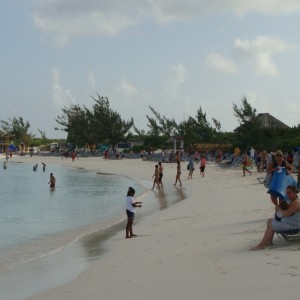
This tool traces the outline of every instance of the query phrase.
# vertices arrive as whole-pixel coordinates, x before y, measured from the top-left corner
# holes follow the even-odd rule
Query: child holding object
[[[135,207],[142,207],[142,202],[135,202],[134,198],[135,192],[135,190],[131,187],[129,187],[128,190],[126,198],[126,210],[127,218],[126,233],[126,237],[124,238],[131,238],[136,236],[138,235],[133,234],[133,232],[132,227],[135,215]]]

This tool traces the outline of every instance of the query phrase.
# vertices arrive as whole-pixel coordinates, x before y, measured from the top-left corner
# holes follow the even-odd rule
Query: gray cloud
[[[188,0],[184,1],[174,0],[96,0],[83,1],[79,0],[38,0],[39,4],[33,14],[34,23],[39,30],[52,36],[55,45],[60,47],[65,45],[73,38],[84,35],[117,35],[126,30],[141,23],[147,19],[151,19],[158,24],[167,24],[173,22],[191,21],[205,15],[215,13],[230,12],[235,15],[242,16],[248,13],[258,13],[267,15],[271,15],[287,13],[296,13],[300,11],[300,2],[295,0],[289,0],[283,1],[279,0],[267,1],[256,0],[250,1],[212,0]]]

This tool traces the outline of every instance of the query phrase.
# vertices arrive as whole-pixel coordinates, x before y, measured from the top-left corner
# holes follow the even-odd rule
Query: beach
[[[258,182],[257,177],[264,176],[253,171],[252,176],[242,177],[242,169],[221,168],[215,164],[207,164],[205,177],[201,177],[197,164],[192,180],[187,180],[186,162],[182,162],[182,187],[171,187],[183,195],[182,200],[166,209],[162,209],[134,224],[133,228],[138,237],[125,240],[125,230],[119,231],[105,242],[106,251],[86,270],[71,281],[30,298],[35,300],[58,299],[199,299],[206,297],[213,299],[280,299],[284,297],[292,298],[299,295],[298,286],[298,277],[300,273],[300,264],[298,260],[300,245],[299,241],[288,244],[274,235],[274,246],[261,251],[249,251],[262,237],[266,224],[266,219],[274,215],[274,209],[264,186]],[[75,161],[52,157],[45,157],[45,164],[58,163],[67,167],[82,168],[101,173],[132,177],[144,183],[150,183],[148,194],[154,196],[146,199],[165,201],[157,190],[151,191],[152,184],[151,180],[154,170],[155,162],[129,159],[115,160],[106,160],[99,158],[81,158]],[[176,164],[165,163],[163,181],[165,186],[172,186],[175,180]],[[29,163],[35,158],[14,158]]]

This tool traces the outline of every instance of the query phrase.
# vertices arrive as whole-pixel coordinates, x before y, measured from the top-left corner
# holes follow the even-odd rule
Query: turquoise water
[[[80,169],[63,168],[57,165],[48,165],[45,171],[39,166],[37,171],[33,171],[30,164],[9,162],[6,170],[0,169],[0,264],[0,268],[9,267],[11,263],[15,264],[33,259],[62,246],[81,236],[94,230],[93,223],[99,229],[99,222],[103,222],[103,226],[119,214],[124,211],[124,200],[128,187],[134,185],[138,194],[142,192],[143,188],[128,178],[109,175],[102,175]],[[56,178],[56,188],[52,191],[48,184],[51,171]],[[63,234],[65,238],[57,238]],[[20,249],[24,249],[23,254]]]

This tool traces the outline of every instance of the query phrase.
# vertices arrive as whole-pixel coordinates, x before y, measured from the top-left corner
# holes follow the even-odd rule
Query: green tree
[[[88,115],[90,119],[90,124],[93,131],[93,135],[99,139],[103,141],[107,141],[114,146],[119,142],[126,139],[126,135],[134,124],[133,117],[128,121],[124,121],[119,113],[111,109],[109,101],[107,97],[101,97],[99,94],[97,98],[91,97],[95,102],[94,106],[92,111],[88,110]]]
[[[237,104],[233,103],[233,112],[235,117],[237,118],[240,125],[243,125],[250,121],[252,121],[256,116],[256,109],[251,106],[246,97],[243,97],[242,100],[242,104],[239,108]]]
[[[62,109],[63,115],[56,117],[56,122],[62,126],[64,131],[68,132],[67,142],[74,145],[83,146],[87,143],[91,142],[89,139],[89,125],[86,110],[82,108],[78,105],[70,105],[70,107],[63,107]]]
[[[215,119],[213,119],[214,127],[207,121],[206,113],[204,113],[201,107],[197,110],[195,117],[190,117],[185,121],[181,122],[178,126],[178,133],[184,137],[185,143],[187,145],[192,145],[202,143],[209,143],[213,142],[216,137],[216,132],[221,129],[221,124]]]
[[[234,143],[242,149],[245,150],[249,149],[252,146],[254,146],[260,143],[262,131],[261,132],[260,126],[256,118],[256,109],[251,106],[246,97],[243,97],[241,106],[236,105],[238,104],[233,103],[233,114],[237,119],[240,125],[239,127],[235,129],[234,136]]]
[[[148,120],[148,126],[150,130],[149,132],[150,134],[159,135],[163,135],[167,137],[168,138],[176,133],[177,125],[174,119],[175,118],[169,119],[167,117],[163,116],[153,108],[154,107],[149,106],[150,109],[155,117],[156,118],[152,118],[147,115],[146,116]]]
[[[112,144],[114,146],[119,142],[126,139],[126,135],[133,125],[133,118],[126,122],[122,119],[119,113],[111,109],[108,98],[106,97],[100,97],[99,94],[97,98],[93,97],[92,98],[95,102],[91,110],[84,106],[83,108],[78,105],[72,105],[69,107],[64,107],[62,110],[63,114],[57,117],[56,122],[61,125],[66,132],[68,132],[67,142],[74,144],[72,145],[82,146],[87,143],[91,144],[106,143]]]
[[[1,127],[4,132],[14,135],[15,141],[13,142],[17,145],[24,143],[25,145],[29,145],[30,141],[33,136],[33,135],[28,132],[28,131],[30,127],[30,124],[27,120],[26,123],[22,117],[17,118],[13,117],[15,118],[9,118],[8,121],[2,120],[0,121],[1,123]]]

